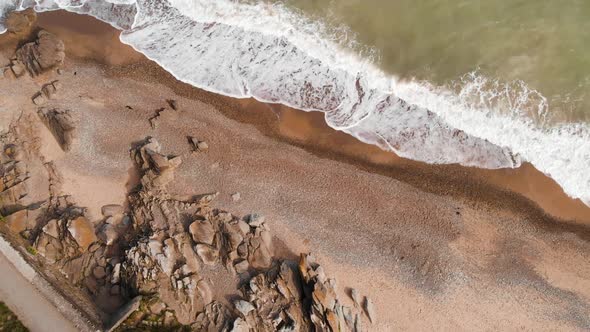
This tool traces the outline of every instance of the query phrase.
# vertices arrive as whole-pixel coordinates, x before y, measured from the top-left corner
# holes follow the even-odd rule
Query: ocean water
[[[526,160],[559,183],[567,194],[590,205],[590,98],[586,97],[590,81],[590,3],[582,0],[549,1],[515,0],[480,1],[436,0],[413,1],[407,0],[289,0],[283,1],[235,0],[0,0],[0,21],[9,11],[32,7],[39,11],[62,9],[94,16],[122,30],[121,40],[153,60],[182,81],[207,90],[239,98],[250,97],[266,102],[280,103],[306,111],[312,110],[324,112],[329,126],[404,157],[431,163],[452,163],[485,168],[517,167]]]

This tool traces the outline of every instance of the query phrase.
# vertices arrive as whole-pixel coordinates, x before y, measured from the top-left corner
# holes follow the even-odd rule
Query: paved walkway
[[[7,304],[7,305],[32,332],[37,332],[78,331],[69,320],[66,319],[24,276],[20,274],[4,255],[0,254],[0,299]]]

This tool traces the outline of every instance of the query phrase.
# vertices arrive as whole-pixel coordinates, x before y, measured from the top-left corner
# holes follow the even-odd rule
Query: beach
[[[60,190],[86,209],[86,218],[98,224],[103,206],[110,204],[129,206],[128,193],[139,182],[128,154],[133,145],[151,136],[162,145],[162,154],[183,157],[167,190],[175,197],[188,197],[197,193],[220,193],[213,204],[237,215],[263,213],[272,232],[276,257],[296,259],[300,253],[312,252],[328,274],[337,280],[336,291],[344,304],[354,306],[348,294],[352,287],[373,300],[377,318],[373,323],[363,317],[363,326],[372,331],[411,330],[584,330],[590,328],[590,256],[590,207],[568,197],[559,185],[527,163],[516,169],[487,170],[453,165],[430,165],[401,158],[329,127],[319,112],[303,112],[278,104],[265,104],[252,99],[236,99],[206,92],[179,81],[150,60],[119,41],[117,30],[92,18],[59,11],[39,15],[38,24],[65,42],[67,56],[58,78],[62,86],[59,97],[50,106],[70,110],[77,130],[76,140],[65,153],[42,125],[32,122],[31,135],[42,142],[37,150],[60,174]],[[44,82],[28,79],[0,81],[4,125],[37,113],[31,98]],[[4,34],[0,37],[1,63],[7,62],[19,41]],[[193,153],[186,137],[196,137],[208,143],[207,153]]]

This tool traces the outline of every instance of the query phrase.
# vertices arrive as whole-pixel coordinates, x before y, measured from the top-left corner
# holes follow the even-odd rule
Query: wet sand
[[[582,330],[590,327],[589,258],[590,246],[589,211],[579,202],[567,198],[552,181],[528,166],[515,170],[488,171],[454,166],[432,166],[405,160],[327,128],[319,114],[298,112],[278,105],[266,105],[250,100],[237,100],[208,93],[178,82],[173,77],[126,46],[116,43],[96,44],[96,40],[115,41],[116,31],[94,22],[98,30],[74,31],[56,24],[73,14],[51,13],[41,15],[39,23],[65,40],[69,57],[60,78],[65,90],[56,106],[73,109],[80,133],[79,142],[66,154],[53,153],[50,146],[43,147],[64,177],[63,189],[93,214],[104,204],[123,204],[130,179],[129,145],[150,135],[159,139],[166,153],[184,157],[171,190],[180,196],[195,193],[221,192],[216,204],[237,214],[260,212],[266,215],[283,257],[309,251],[314,252],[330,276],[335,276],[343,299],[351,286],[375,300],[378,320],[369,330],[495,329],[556,330]],[[29,98],[39,83],[29,82],[12,88],[15,96],[4,101],[7,109],[18,108],[25,112],[35,112]],[[176,99],[180,112],[164,112],[156,129],[151,129],[148,120],[169,99]],[[185,136],[196,136],[210,143],[207,154],[192,155]],[[240,191],[242,199],[235,203],[230,195]]]

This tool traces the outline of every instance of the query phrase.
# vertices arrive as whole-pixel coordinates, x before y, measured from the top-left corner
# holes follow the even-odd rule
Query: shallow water
[[[421,0],[287,0],[281,3],[300,10],[312,19],[327,21],[334,31],[343,31],[348,28],[347,34],[339,34],[341,42],[349,46],[351,40],[358,41],[360,45],[352,46],[361,51],[372,48],[377,57],[376,61],[385,71],[403,78],[427,80],[438,85],[449,85],[460,80],[466,74],[477,70],[480,74],[506,83],[521,80],[531,89],[539,91],[547,100],[550,122],[561,121],[590,121],[590,115],[590,25],[590,2],[581,0],[546,1],[530,0]],[[514,93],[520,93],[519,85],[513,85]]]

